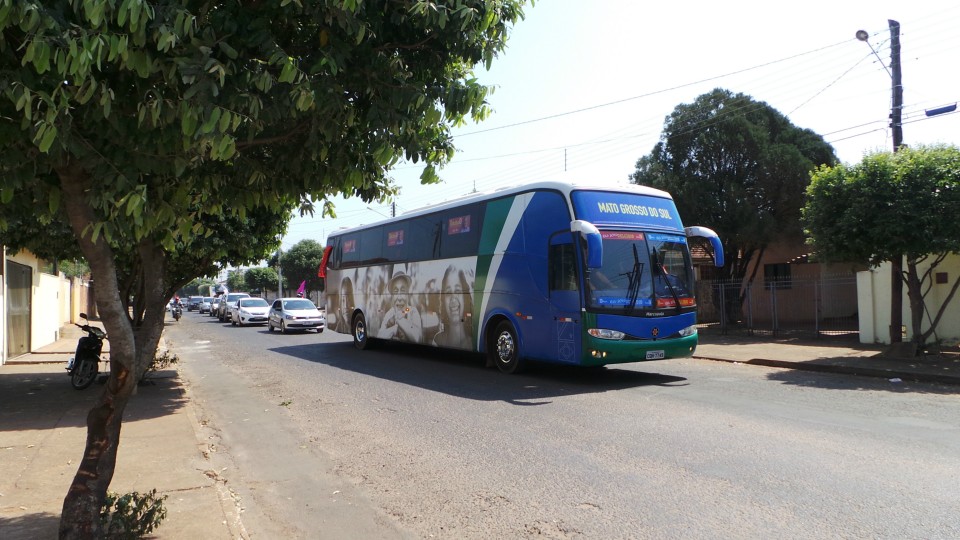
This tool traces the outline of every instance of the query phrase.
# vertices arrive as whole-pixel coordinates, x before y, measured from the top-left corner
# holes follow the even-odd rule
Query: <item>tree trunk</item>
[[[910,307],[911,318],[912,342],[919,348],[924,345],[924,338],[922,330],[922,323],[924,311],[924,299],[922,289],[922,285],[917,268],[917,264],[915,260],[907,259],[907,265],[906,280],[907,290]]]
[[[99,517],[115,468],[123,415],[127,403],[136,390],[138,381],[154,357],[164,321],[163,279],[165,274],[165,259],[162,250],[146,241],[142,243],[137,255],[141,262],[144,296],[150,307],[140,328],[134,328],[127,306],[127,299],[121,297],[118,277],[116,253],[102,236],[94,243],[88,231],[99,220],[85,197],[90,188],[89,175],[79,166],[69,163],[57,170],[63,192],[64,209],[82,251],[89,264],[96,287],[94,291],[98,312],[107,332],[110,345],[110,373],[102,394],[87,416],[87,439],[80,465],[64,500],[59,531],[60,538],[69,539],[101,538]]]
[[[99,518],[106,494],[114,473],[121,429],[123,412],[136,386],[136,380],[121,363],[111,360],[111,374],[107,385],[96,404],[87,415],[87,435],[86,444],[80,465],[64,500],[59,531],[61,539],[81,539],[102,537]]]

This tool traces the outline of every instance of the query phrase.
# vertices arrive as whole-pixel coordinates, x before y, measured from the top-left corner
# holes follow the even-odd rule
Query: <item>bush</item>
[[[134,492],[121,496],[109,491],[100,515],[101,527],[105,538],[126,540],[142,538],[157,528],[166,516],[166,510],[163,506],[163,502],[168,495],[157,497],[156,488],[145,494]]]
[[[167,349],[157,354],[147,369],[143,374],[139,382],[142,384],[146,382],[150,374],[160,370],[165,369],[179,362],[179,358],[176,354],[170,353]]]

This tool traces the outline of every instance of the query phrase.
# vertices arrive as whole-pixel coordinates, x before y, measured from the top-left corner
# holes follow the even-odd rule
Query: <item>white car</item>
[[[262,324],[268,322],[268,313],[270,310],[270,304],[265,300],[261,298],[251,297],[240,298],[229,306],[230,312],[230,319],[232,324],[242,326],[249,324]]]
[[[274,301],[269,312],[269,318],[267,324],[269,332],[278,327],[283,334],[293,330],[302,330],[315,329],[318,333],[322,333],[326,324],[325,310],[318,309],[309,299],[295,297],[281,298]]]

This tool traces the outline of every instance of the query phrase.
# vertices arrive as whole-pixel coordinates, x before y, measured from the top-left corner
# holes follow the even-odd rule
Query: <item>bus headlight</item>
[[[591,336],[602,339],[615,340],[622,340],[625,335],[624,333],[619,331],[607,329],[598,329],[592,328],[587,331]]]
[[[696,326],[689,326],[685,328],[684,328],[679,331],[679,334],[684,337],[686,337],[694,335],[698,332]]]

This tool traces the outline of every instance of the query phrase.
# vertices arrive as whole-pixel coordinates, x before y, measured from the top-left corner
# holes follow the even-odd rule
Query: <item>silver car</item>
[[[295,330],[306,330],[313,329],[320,333],[324,330],[326,323],[325,310],[318,309],[309,299],[295,297],[281,298],[274,301],[270,310],[267,323],[268,331],[273,331],[276,327],[283,333]]]

